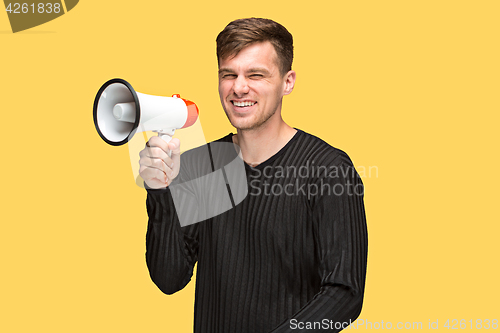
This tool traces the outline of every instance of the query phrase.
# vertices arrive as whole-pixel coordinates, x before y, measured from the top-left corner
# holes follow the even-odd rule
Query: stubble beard
[[[261,114],[254,120],[250,123],[246,122],[243,124],[238,124],[238,117],[230,115],[230,114],[226,109],[224,106],[224,110],[228,119],[233,127],[234,127],[238,130],[253,130],[258,128],[265,124],[270,118],[274,116],[278,108],[278,105],[271,113],[267,114]]]

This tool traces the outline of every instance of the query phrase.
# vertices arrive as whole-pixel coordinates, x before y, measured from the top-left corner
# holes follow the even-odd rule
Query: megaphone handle
[[[167,143],[171,141],[172,137],[171,135],[166,133],[158,132],[158,136],[167,142]],[[171,150],[167,150],[169,151],[167,153],[170,158],[171,156]]]

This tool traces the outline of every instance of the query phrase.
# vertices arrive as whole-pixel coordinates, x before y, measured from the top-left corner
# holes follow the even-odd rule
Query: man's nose
[[[238,76],[234,82],[233,90],[236,95],[239,96],[246,94],[249,92],[248,82],[246,78],[242,76]]]

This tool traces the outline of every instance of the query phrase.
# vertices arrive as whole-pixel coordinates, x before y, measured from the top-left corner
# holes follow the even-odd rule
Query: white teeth
[[[242,107],[247,106],[251,106],[255,104],[255,102],[239,102],[233,101],[233,103],[235,106]]]

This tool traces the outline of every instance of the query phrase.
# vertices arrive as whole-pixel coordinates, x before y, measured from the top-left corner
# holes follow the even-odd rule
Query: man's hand
[[[180,169],[180,141],[176,138],[172,139],[169,143],[157,136],[153,136],[146,144],[146,147],[139,154],[140,158],[139,162],[140,166],[139,173],[147,185],[151,188],[155,189],[164,188],[168,186],[178,174]],[[171,156],[170,158],[166,152],[171,151]]]

